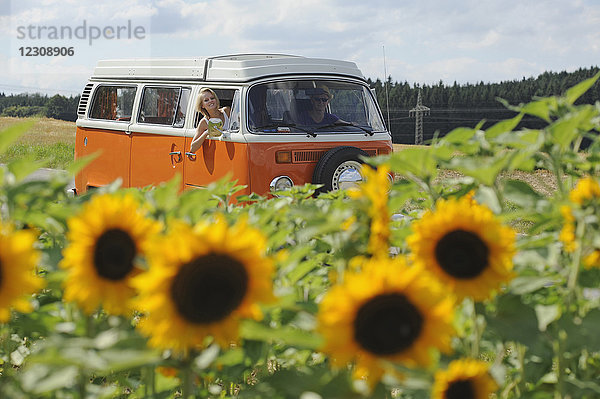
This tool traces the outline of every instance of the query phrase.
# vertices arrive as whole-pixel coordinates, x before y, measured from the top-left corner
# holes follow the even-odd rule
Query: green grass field
[[[0,163],[5,163],[10,161],[28,156],[32,156],[35,160],[47,160],[46,167],[60,169],[64,169],[72,163],[74,158],[75,136],[75,123],[47,118],[34,118],[36,122],[32,129],[19,138],[6,152],[0,155]],[[0,131],[14,124],[31,118],[0,117]]]

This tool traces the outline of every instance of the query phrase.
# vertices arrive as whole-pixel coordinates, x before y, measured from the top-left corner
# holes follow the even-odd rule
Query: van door
[[[143,88],[138,115],[134,124],[130,126],[131,134],[131,155],[130,186],[135,187],[142,187],[156,184],[170,180],[180,174],[183,188],[183,172],[185,145],[185,133],[184,129],[186,112],[189,104],[191,87],[147,85]]]
[[[184,169],[184,182],[186,187],[202,187],[226,176],[230,176],[232,180],[237,180],[238,185],[249,185],[249,177],[246,141],[240,127],[241,111],[240,90],[226,89],[213,89],[219,98],[221,106],[231,106],[229,126],[225,126],[225,132],[219,137],[213,138],[209,137],[205,140],[202,146],[195,154],[189,152],[193,137],[186,137],[186,154]],[[196,128],[202,117],[198,112],[195,119],[194,128]]]
[[[129,134],[132,114],[136,97],[137,85],[103,84],[96,86],[87,118],[78,120],[76,133],[75,160],[87,155],[98,154],[96,158],[77,175],[75,181],[78,193],[86,192],[90,188],[100,187],[111,183],[117,179],[121,179],[123,187],[129,187],[130,155],[131,143]]]

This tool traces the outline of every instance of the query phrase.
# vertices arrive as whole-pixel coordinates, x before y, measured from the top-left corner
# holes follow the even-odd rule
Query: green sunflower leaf
[[[277,341],[288,345],[313,349],[319,348],[323,340],[318,336],[311,332],[300,330],[289,326],[278,328],[272,328],[256,322],[247,320],[240,325],[240,334],[243,338],[248,339],[262,341]]]
[[[576,100],[593,86],[600,77],[600,72],[593,77],[583,81],[567,90],[565,94],[565,98],[570,105],[574,104]]]
[[[423,179],[427,179],[435,177],[438,171],[436,158],[433,155],[430,147],[410,147],[394,153],[390,156],[389,164],[390,163],[391,170],[400,174],[408,173]]]
[[[561,315],[561,311],[559,305],[554,304],[546,306],[542,305],[536,305],[535,310],[538,322],[538,327],[541,332],[546,331],[548,325],[553,322],[557,320]]]
[[[526,114],[532,115],[540,118],[544,120],[549,123],[551,122],[550,114],[552,110],[555,110],[558,106],[558,100],[554,97],[548,97],[535,101],[531,102],[521,107],[520,111]]]
[[[31,155],[26,157],[22,158],[11,162],[7,165],[10,172],[14,175],[16,182],[20,182],[21,181],[35,171],[39,169],[47,164],[47,160],[41,161],[36,161]]]
[[[497,298],[496,311],[490,315],[486,315],[487,324],[489,331],[500,337],[502,341],[507,342],[512,341],[519,342],[527,346],[534,346],[539,339],[539,333],[536,315],[534,309],[527,305],[523,304],[519,296],[511,294],[506,294]],[[519,329],[514,327],[519,325]]]
[[[504,182],[503,190],[505,199],[525,209],[535,209],[536,204],[544,197],[539,194],[528,184],[519,180],[508,180]]]
[[[65,366],[61,367],[38,364],[35,364],[27,368],[21,377],[21,383],[26,392],[39,395],[44,393],[71,386],[74,384],[79,374],[79,369],[75,366]]]
[[[459,127],[454,129],[445,136],[442,140],[449,143],[456,144],[461,144],[466,142],[472,138],[476,134],[477,130],[472,128]]]
[[[521,295],[531,293],[551,284],[555,283],[555,280],[548,277],[540,276],[522,276],[516,278],[512,280],[509,287],[511,292],[517,295]]]
[[[503,133],[508,132],[512,132],[513,129],[519,124],[523,117],[523,113],[519,113],[515,118],[504,120],[497,123],[492,126],[485,131],[485,136],[487,140],[492,139],[497,137]]]
[[[93,161],[100,156],[102,151],[98,151],[96,152],[79,158],[75,160],[71,163],[67,169],[67,172],[71,175],[75,175]]]

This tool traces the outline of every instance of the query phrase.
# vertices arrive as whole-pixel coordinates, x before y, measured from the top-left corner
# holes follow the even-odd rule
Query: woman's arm
[[[198,125],[195,135],[192,140],[191,147],[190,151],[194,153],[201,147],[206,138],[208,134],[208,123],[206,119],[207,118],[203,118]]]

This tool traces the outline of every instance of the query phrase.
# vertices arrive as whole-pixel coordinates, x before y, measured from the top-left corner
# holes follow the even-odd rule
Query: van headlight
[[[273,191],[277,191],[288,190],[292,188],[293,184],[293,182],[291,178],[287,176],[278,176],[273,179],[270,184],[270,189],[273,193]]]

